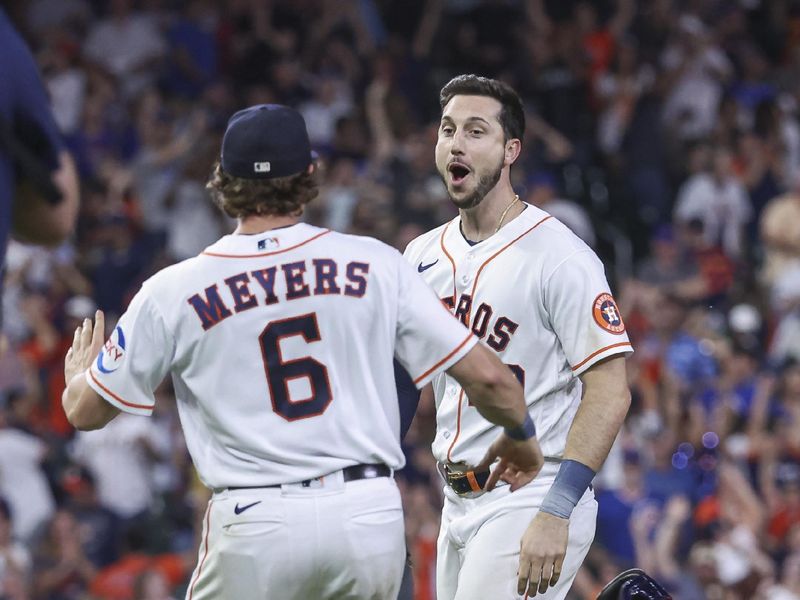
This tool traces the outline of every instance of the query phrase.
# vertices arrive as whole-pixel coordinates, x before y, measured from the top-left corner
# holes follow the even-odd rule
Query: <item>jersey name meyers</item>
[[[342,295],[358,298],[364,297],[368,284],[369,263],[352,261],[342,265],[329,258],[314,258],[290,262],[257,270],[244,271],[226,278],[222,281],[205,286],[204,290],[189,297],[187,301],[197,314],[201,327],[206,331],[235,313],[240,313],[260,305],[265,306],[312,296]],[[283,285],[281,295],[276,291],[279,278]]]

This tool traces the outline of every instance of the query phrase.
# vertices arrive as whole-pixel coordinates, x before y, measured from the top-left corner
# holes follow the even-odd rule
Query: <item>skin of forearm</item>
[[[581,376],[583,387],[583,395],[567,439],[564,458],[575,460],[596,471],[602,466],[626,416],[630,403],[630,394],[627,384],[624,357],[612,357],[592,367]]]
[[[483,417],[489,421],[503,427],[512,428],[521,425],[525,418],[526,408],[525,404],[518,401],[521,395],[518,382],[509,371],[509,378],[503,377],[501,381],[491,384],[469,384],[464,388],[467,396]]]
[[[492,351],[478,344],[446,372],[459,382],[470,401],[485,419],[500,426],[512,428],[522,424],[527,412],[522,387],[509,369]]]
[[[71,378],[62,396],[62,406],[69,422],[76,428],[82,430],[92,430],[101,428],[107,424],[119,411],[100,396],[89,386],[83,373],[79,373]]]

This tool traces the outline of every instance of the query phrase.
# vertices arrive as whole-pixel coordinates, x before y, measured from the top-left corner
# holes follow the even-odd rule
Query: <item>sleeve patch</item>
[[[111,335],[98,355],[96,361],[96,367],[99,372],[107,374],[111,373],[117,370],[121,365],[125,356],[126,343],[124,334],[121,326],[117,325]]]
[[[610,293],[602,293],[594,300],[592,311],[595,323],[604,330],[617,335],[624,333],[626,329],[617,305]]]

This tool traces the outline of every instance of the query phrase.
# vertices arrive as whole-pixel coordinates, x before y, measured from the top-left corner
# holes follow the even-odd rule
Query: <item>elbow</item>
[[[73,410],[73,414],[68,414],[67,419],[74,428],[79,431],[91,431],[101,429],[105,424],[79,415],[76,415]]]
[[[69,403],[67,396],[68,392],[65,391],[62,403],[66,417],[71,426],[77,430],[82,431],[89,431],[98,428],[85,416],[85,411],[81,411],[77,403]]]
[[[52,175],[51,184],[61,198],[56,204],[50,204],[42,191],[36,189],[30,181],[22,181],[18,186],[13,221],[12,232],[14,236],[24,242],[50,247],[56,247],[68,240],[74,231],[80,204],[80,191],[78,174],[73,160],[67,151],[62,151],[58,158],[59,165]]]
[[[90,410],[86,403],[75,402],[70,406],[64,405],[64,410],[68,421],[76,430],[83,431],[90,431],[103,428],[107,423],[109,419],[101,411],[95,410]]]
[[[621,418],[624,421],[629,411],[631,405],[632,397],[629,388],[625,385],[619,392],[616,396],[617,400],[618,398],[617,404]]]

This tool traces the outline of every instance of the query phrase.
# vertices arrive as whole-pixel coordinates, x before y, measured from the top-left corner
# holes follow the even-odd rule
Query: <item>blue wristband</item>
[[[505,434],[512,439],[519,441],[524,441],[536,436],[536,430],[533,421],[529,413],[527,413],[524,422],[520,425],[513,428],[504,428]]]
[[[569,518],[574,508],[586,491],[595,475],[595,471],[580,462],[570,459],[563,461],[552,485],[545,497],[540,508],[541,511],[556,516],[567,519]]]

